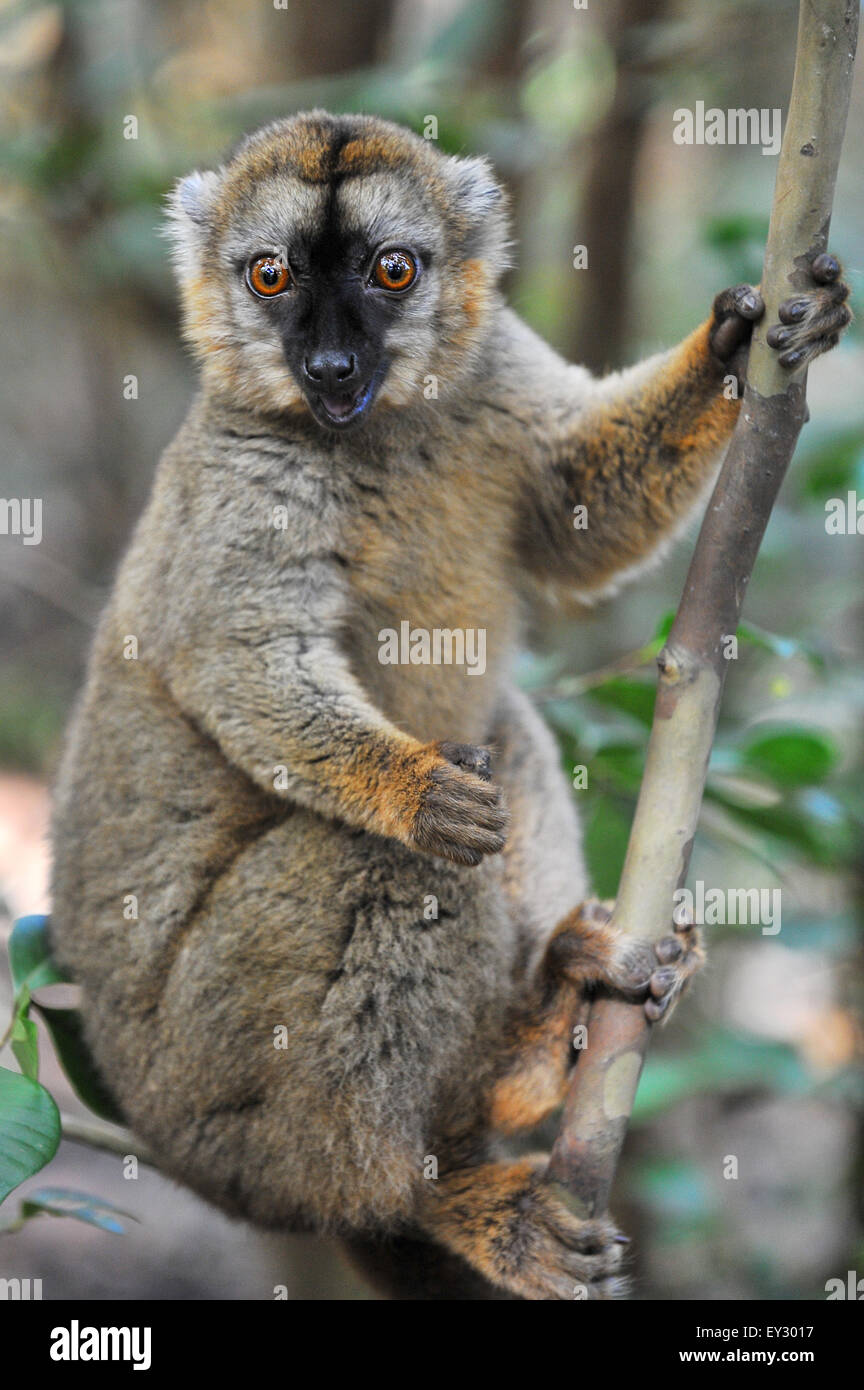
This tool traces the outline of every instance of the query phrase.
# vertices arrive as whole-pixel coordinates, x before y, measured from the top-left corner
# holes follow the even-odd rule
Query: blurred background
[[[0,219],[0,359],[2,496],[43,499],[42,544],[0,534],[0,915],[5,930],[16,914],[48,910],[46,820],[62,729],[82,674],[92,626],[162,450],[176,432],[194,388],[194,370],[179,341],[176,303],[160,226],[162,196],[178,174],[213,163],[239,135],[265,120],[313,105],[378,113],[422,130],[433,116],[443,149],[490,154],[512,195],[518,267],[508,282],[514,307],[566,355],[603,371],[673,343],[705,317],[717,289],[758,276],[777,161],[753,147],[675,145],[672,113],[681,106],[784,108],[790,88],[797,18],[795,0],[608,0],[581,10],[566,0],[116,0],[0,1]],[[825,502],[864,489],[864,341],[854,325],[841,348],[810,371],[811,415],[762,550],[729,683],[690,880],[714,888],[780,888],[783,928],[772,936],[751,925],[710,928],[710,968],[651,1053],[612,1206],[633,1239],[637,1299],[823,1299],[826,1279],[863,1271],[864,1076],[861,1068],[864,631],[864,537],[827,534]],[[102,1194],[138,1217],[122,1236],[44,1216],[0,1236],[0,1277],[42,1277],[44,1298],[271,1298],[277,1283],[294,1299],[372,1298],[331,1245],[308,1238],[267,1239],[222,1217],[146,1168],[128,1182],[117,1157],[65,1142],[49,1169],[6,1200],[0,1219],[14,1220],[22,1196],[45,1181]],[[691,542],[683,540],[661,571],[575,623],[545,627],[522,673],[559,734],[565,767],[586,766],[589,786],[579,791],[594,882],[601,895],[615,893],[653,705],[653,652],[680,591]],[[859,306],[864,288],[864,66],[859,65],[831,236]],[[43,1078],[65,1110],[83,1113],[43,1041]],[[573,246],[588,246],[589,269],[573,269]],[[10,993],[0,978],[0,1020]]]

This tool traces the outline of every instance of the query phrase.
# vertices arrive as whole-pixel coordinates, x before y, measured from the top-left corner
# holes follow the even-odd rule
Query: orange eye
[[[413,283],[417,275],[417,265],[412,256],[404,250],[390,249],[381,253],[377,259],[373,271],[373,280],[379,287],[391,291],[403,291]]]
[[[283,293],[292,278],[286,264],[276,256],[262,256],[253,261],[248,270],[248,283],[255,293],[264,297],[270,297]]]

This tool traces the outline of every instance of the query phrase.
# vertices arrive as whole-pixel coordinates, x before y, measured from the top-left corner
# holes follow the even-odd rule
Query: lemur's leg
[[[573,1029],[585,1010],[585,988],[597,984],[644,1003],[646,1015],[652,1022],[669,1015],[686,982],[703,963],[704,953],[697,928],[689,921],[675,925],[674,932],[654,944],[610,929],[610,908],[592,899],[564,918],[549,941],[530,992],[508,1028],[506,1047],[491,1091],[488,1114],[491,1128],[501,1133],[510,1133],[536,1125],[561,1103],[570,1068],[574,1060]]]
[[[578,407],[566,412],[560,400],[562,382],[554,383],[555,425],[547,445],[544,465],[527,481],[520,509],[520,553],[526,567],[544,580],[565,584],[577,592],[602,591],[615,576],[641,563],[669,539],[700,498],[737,419],[753,322],[765,313],[758,290],[744,284],[716,296],[711,317],[675,349],[592,384]],[[832,347],[851,318],[838,260],[822,254],[811,264],[811,286],[786,301],[779,310],[780,323],[770,329],[766,338],[787,367],[801,366]],[[585,507],[581,526],[574,523],[574,507]]]

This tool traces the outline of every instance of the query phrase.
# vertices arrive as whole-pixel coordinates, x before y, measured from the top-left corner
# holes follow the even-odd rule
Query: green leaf
[[[590,697],[602,704],[619,710],[633,717],[646,726],[650,726],[652,721],[656,696],[656,683],[625,677],[615,677],[593,688],[590,692]]]
[[[34,1081],[38,1081],[39,1056],[38,1045],[38,1030],[33,1020],[28,1017],[26,1011],[22,1010],[15,1015],[11,1036],[11,1044],[13,1052],[24,1075]]]
[[[676,618],[676,610],[669,610],[661,618],[654,633],[653,642],[661,644],[666,641]]]
[[[606,744],[596,752],[590,763],[590,785],[599,782],[608,784],[615,790],[627,793],[638,793],[644,769],[644,747],[637,745],[625,743],[618,740]]]
[[[16,920],[9,941],[9,954],[13,985],[16,995],[26,984],[31,992],[48,985],[66,982],[66,977],[52,960],[49,935],[50,919],[44,915],[29,915]]]
[[[647,1162],[637,1170],[635,1184],[641,1200],[666,1218],[685,1218],[697,1222],[706,1220],[717,1203],[705,1174],[695,1164],[673,1159]]]
[[[116,1216],[122,1216],[132,1220],[138,1220],[132,1213],[121,1209],[106,1199],[73,1190],[60,1188],[41,1188],[29,1194],[22,1203],[21,1214],[24,1219],[44,1212],[59,1217],[70,1217],[108,1232],[116,1234],[125,1234],[125,1228]]]
[[[60,1143],[61,1127],[59,1112],[53,1099],[44,1087],[28,1077],[0,1067],[0,1203],[17,1186],[45,1166],[55,1154]]]
[[[48,1007],[37,1002],[36,1005],[48,1028],[59,1059],[66,1075],[80,1099],[99,1117],[114,1123],[125,1124],[124,1120],[99,1074],[86,1043],[81,1015],[77,1009]]]
[[[762,271],[763,250],[768,228],[768,219],[760,215],[734,214],[710,220],[703,231],[706,243],[721,255],[726,265],[727,282],[745,281],[757,284]]]
[[[740,750],[740,766],[768,778],[781,787],[811,786],[823,782],[836,766],[840,756],[839,750],[833,740],[826,733],[810,728],[791,726],[766,733],[760,729]]]
[[[860,428],[832,433],[824,438],[806,457],[797,471],[800,492],[805,497],[816,501],[823,509],[826,499],[836,496],[844,497],[848,491],[860,491],[864,482],[864,436]]]
[[[806,1093],[811,1084],[807,1069],[792,1046],[715,1028],[699,1047],[679,1056],[649,1053],[638,1089],[633,1110],[634,1122],[650,1119],[686,1097],[712,1092],[720,1094],[750,1088],[794,1094]]]
[[[734,213],[712,218],[704,225],[703,234],[707,244],[717,250],[729,247],[736,249],[746,242],[751,241],[761,244],[765,241],[768,229],[768,220],[761,214]]]
[[[584,847],[589,869],[589,876],[597,896],[603,898],[616,896],[630,832],[631,816],[612,798],[601,795],[593,797],[585,828]]]
[[[710,798],[719,803],[738,821],[758,831],[786,849],[793,849],[818,865],[831,866],[853,862],[858,851],[859,839],[858,828],[841,803],[816,788],[794,794],[792,800],[769,808],[747,807],[732,803],[714,788]]]

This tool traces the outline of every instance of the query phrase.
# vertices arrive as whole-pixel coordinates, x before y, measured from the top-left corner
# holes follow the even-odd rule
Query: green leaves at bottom
[[[125,1228],[117,1218],[121,1216],[133,1220],[138,1220],[132,1213],[122,1210],[108,1200],[90,1194],[64,1188],[46,1187],[30,1193],[22,1203],[21,1210],[22,1219],[26,1219],[43,1213],[61,1217],[70,1217],[113,1234],[125,1234]]]
[[[0,1067],[0,1203],[17,1186],[43,1168],[56,1153],[61,1137],[60,1115],[54,1100],[42,1085],[28,1077]]]

